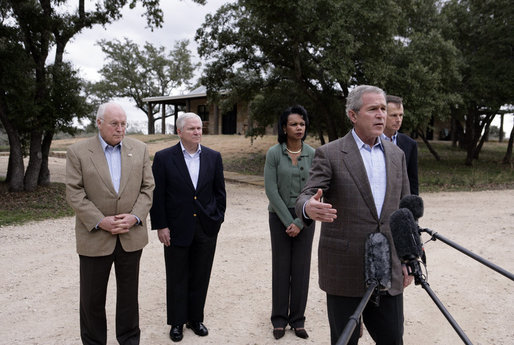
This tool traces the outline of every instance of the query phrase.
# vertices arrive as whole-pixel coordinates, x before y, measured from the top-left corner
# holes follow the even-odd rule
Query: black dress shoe
[[[305,329],[303,328],[295,328],[294,331],[296,336],[305,339],[307,339],[309,336]]]
[[[195,334],[199,336],[207,336],[208,334],[208,330],[202,322],[187,322],[186,325],[186,327],[192,329]]]
[[[275,339],[279,339],[283,337],[285,334],[285,328],[274,328],[273,331],[273,335]]]
[[[176,326],[172,326],[170,332],[170,337],[173,342],[178,342],[182,340],[183,338],[183,325],[178,325]]]

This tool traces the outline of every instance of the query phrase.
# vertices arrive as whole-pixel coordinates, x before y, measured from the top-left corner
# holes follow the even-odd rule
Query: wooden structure
[[[162,112],[161,125],[161,132],[165,135],[166,123],[166,106],[174,106],[174,132],[176,135],[176,128],[175,124],[178,116],[179,111],[189,112],[193,112],[197,114],[202,118],[204,134],[245,134],[248,127],[248,109],[246,105],[238,104],[234,105],[233,109],[222,114],[217,104],[208,103],[206,89],[203,85],[187,94],[175,96],[161,96],[144,98],[143,101],[148,103],[150,111],[155,104],[160,104]]]

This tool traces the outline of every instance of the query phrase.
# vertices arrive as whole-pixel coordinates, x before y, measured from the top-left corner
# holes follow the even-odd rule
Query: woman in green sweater
[[[307,338],[308,334],[304,328],[306,304],[308,293],[312,244],[314,232],[314,222],[308,227],[304,226],[301,218],[296,216],[294,209],[296,199],[308,179],[309,171],[314,155],[314,149],[302,141],[306,138],[308,123],[307,111],[300,105],[287,108],[278,120],[278,143],[270,148],[267,153],[264,172],[265,188],[266,194],[269,200],[269,221],[272,250],[272,312],[271,319],[274,337],[278,339],[284,336],[286,327],[288,323],[298,337]]]

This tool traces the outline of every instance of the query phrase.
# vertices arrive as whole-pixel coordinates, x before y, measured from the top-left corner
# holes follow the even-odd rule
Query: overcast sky
[[[65,59],[72,62],[76,68],[79,68],[82,78],[97,82],[101,77],[98,71],[102,68],[105,56],[96,42],[101,39],[112,40],[117,39],[121,40],[125,37],[140,45],[149,42],[157,46],[165,46],[168,50],[172,49],[176,41],[186,39],[190,41],[189,48],[194,57],[194,62],[200,61],[197,55],[197,46],[193,36],[204,21],[205,16],[209,13],[214,14],[219,7],[231,1],[221,0],[207,0],[207,4],[203,6],[188,0],[162,0],[160,5],[164,13],[164,20],[163,27],[152,30],[147,28],[146,17],[142,16],[145,10],[140,6],[132,10],[126,6],[121,19],[105,27],[97,25],[90,29],[86,29],[78,35],[67,45]],[[129,121],[139,121],[147,119],[146,115],[135,107],[135,102],[121,101],[127,113]],[[93,6],[94,1],[86,1],[86,6]]]

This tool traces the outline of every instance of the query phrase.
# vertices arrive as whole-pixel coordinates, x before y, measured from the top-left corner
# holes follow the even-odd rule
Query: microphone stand
[[[430,287],[426,281],[422,273],[419,261],[416,259],[411,259],[405,262],[409,273],[409,275],[414,275],[415,285],[421,285],[422,287],[429,295],[457,333],[463,342],[468,345],[473,345],[469,339],[462,329],[448,311]]]
[[[371,283],[365,293],[355,311],[349,318],[349,320],[345,327],[336,344],[337,345],[347,345],[355,329],[359,322],[359,319],[362,314],[374,291],[379,285],[379,283],[375,278]]]
[[[419,228],[419,232],[425,232],[431,235],[431,240],[436,242],[436,238],[474,259],[478,261],[488,267],[501,274],[513,281],[514,281],[514,274],[511,273],[489,261],[472,252],[450,240],[427,228]]]

